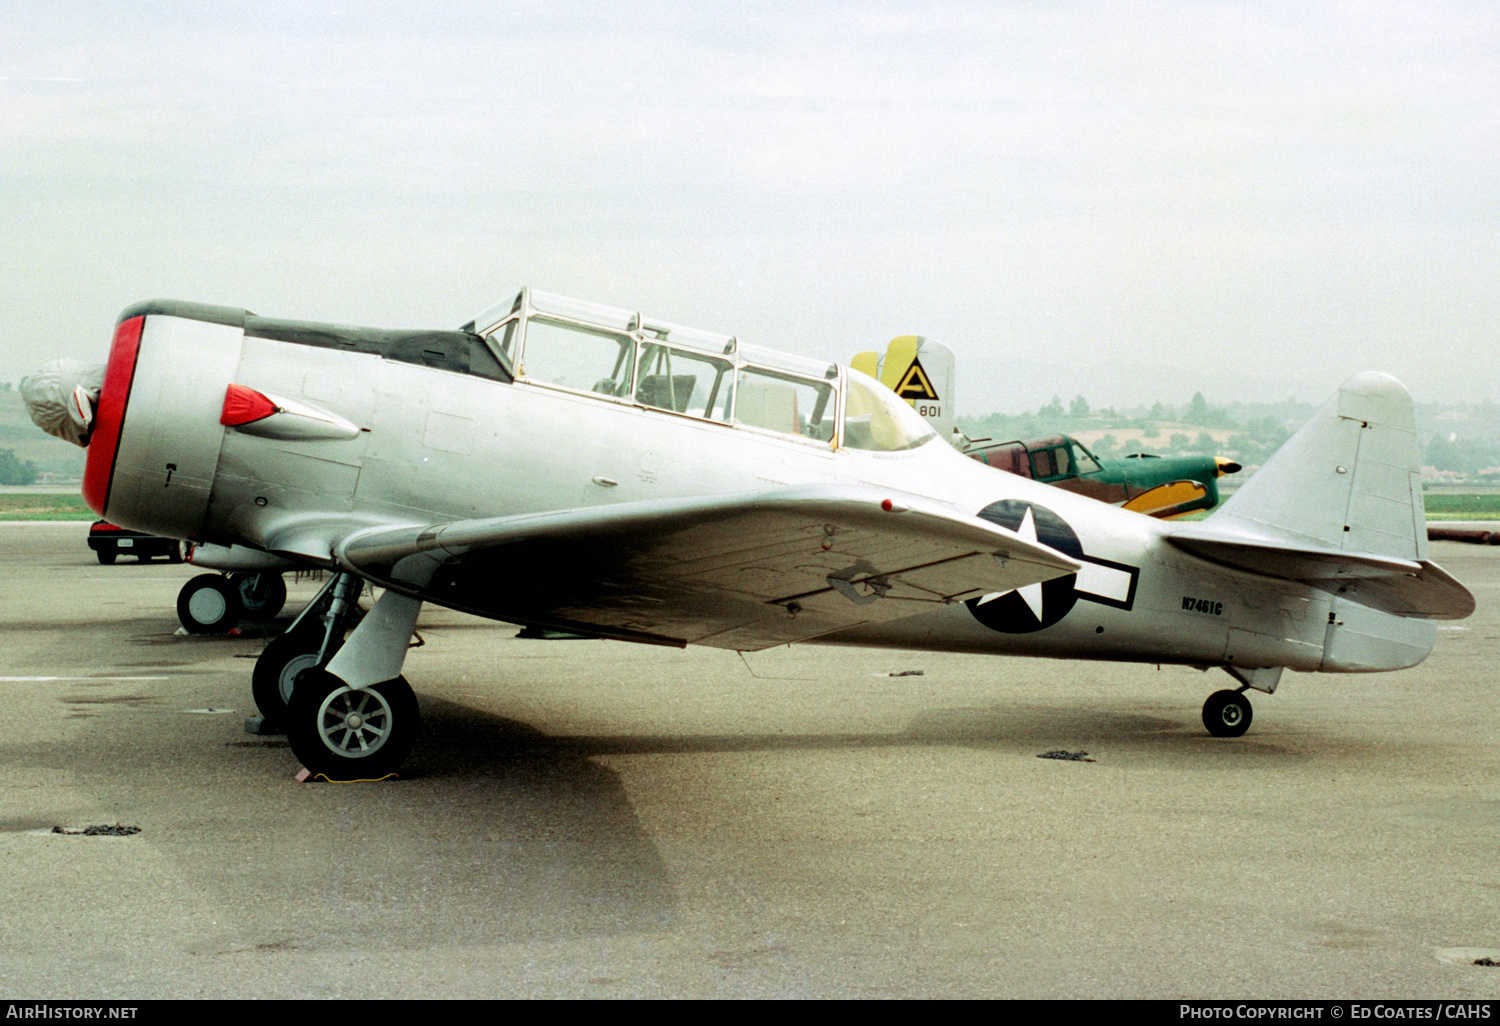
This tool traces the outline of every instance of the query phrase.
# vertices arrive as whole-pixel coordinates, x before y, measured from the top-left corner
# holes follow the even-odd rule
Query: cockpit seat
[[[636,394],[637,401],[644,405],[681,413],[686,412],[690,398],[696,385],[696,375],[661,375],[643,375],[638,384]]]

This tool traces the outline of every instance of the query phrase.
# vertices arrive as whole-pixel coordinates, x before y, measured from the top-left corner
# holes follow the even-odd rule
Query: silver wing
[[[496,619],[636,641],[753,650],[806,639],[859,624],[903,617],[990,592],[1005,591],[1077,572],[1079,564],[1064,554],[929,499],[858,485],[816,485],[753,494],[624,504],[429,526],[387,527],[359,530],[338,544],[333,555],[344,568],[409,595]]]

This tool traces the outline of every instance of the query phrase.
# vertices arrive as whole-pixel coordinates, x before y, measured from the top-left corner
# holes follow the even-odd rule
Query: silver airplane
[[[1412,401],[1398,381],[1381,373],[1359,373],[1213,516],[1196,523],[1162,521],[983,466],[946,445],[912,407],[864,373],[592,303],[526,289],[454,331],[397,331],[271,319],[237,309],[171,301],[143,302],[122,313],[105,369],[54,368],[22,385],[37,423],[88,448],[83,497],[113,524],[197,543],[198,562],[250,571],[313,565],[333,570],[325,589],[257,660],[252,689],[262,715],[283,725],[294,752],[308,770],[341,780],[395,772],[418,739],[419,705],[401,670],[424,601],[535,629],[673,647],[695,644],[745,651],[798,642],[1222,667],[1235,683],[1207,698],[1202,719],[1212,735],[1240,736],[1252,721],[1247,689],[1273,693],[1284,671],[1382,672],[1418,665],[1434,646],[1435,620],[1467,617],[1472,594],[1428,557]],[[385,590],[362,619],[355,600],[367,581]]]

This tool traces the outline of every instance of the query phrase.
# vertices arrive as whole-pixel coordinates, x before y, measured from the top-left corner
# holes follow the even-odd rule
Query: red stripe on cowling
[[[133,380],[145,316],[138,316],[120,323],[116,330],[90,435],[82,491],[83,497],[90,508],[103,517],[108,503],[116,457]]]
[[[277,412],[277,407],[271,400],[262,394],[247,387],[231,383],[227,389],[220,422],[227,426],[239,426],[266,418]]]

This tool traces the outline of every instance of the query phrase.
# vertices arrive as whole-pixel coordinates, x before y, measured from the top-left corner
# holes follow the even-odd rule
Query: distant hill
[[[45,434],[31,422],[18,391],[11,387],[0,386],[0,449],[12,449],[20,460],[33,462],[43,474],[42,482],[81,481],[85,462],[85,450]]]

